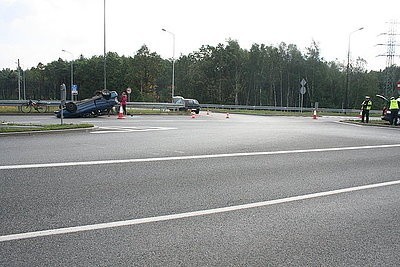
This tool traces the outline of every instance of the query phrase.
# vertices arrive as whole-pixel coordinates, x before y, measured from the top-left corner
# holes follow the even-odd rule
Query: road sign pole
[[[303,111],[303,106],[304,94],[306,93],[306,89],[305,86],[307,82],[306,82],[304,78],[303,78],[300,83],[301,85],[300,91],[301,97],[301,109],[300,107],[301,114]]]
[[[61,126],[63,123],[63,108],[66,102],[66,85],[64,84],[63,83],[60,87],[60,92],[61,104],[60,108]]]
[[[132,89],[128,87],[126,90],[126,91],[128,95],[128,102],[130,102],[130,97],[132,90]]]
[[[303,102],[304,94],[301,94],[301,113],[303,113]]]

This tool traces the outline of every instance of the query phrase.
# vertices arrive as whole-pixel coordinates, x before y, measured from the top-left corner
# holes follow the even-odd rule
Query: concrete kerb
[[[373,120],[368,123],[363,123],[359,121],[345,120],[341,120],[340,123],[352,124],[360,126],[364,126],[383,127],[396,129],[400,129],[400,126],[396,126],[388,124],[384,124],[374,123]]]

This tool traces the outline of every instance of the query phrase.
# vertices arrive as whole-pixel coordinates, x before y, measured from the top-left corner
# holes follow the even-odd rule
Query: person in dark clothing
[[[399,102],[393,97],[391,97],[390,101],[390,105],[389,110],[391,111],[390,124],[391,125],[395,124],[393,125],[397,126],[398,118],[399,106]]]
[[[364,101],[363,101],[361,105],[362,115],[362,122],[363,124],[365,120],[366,123],[369,123],[369,111],[371,110],[372,106],[372,101],[371,101],[369,96],[366,96]]]
[[[126,115],[127,115],[127,108],[126,110],[127,102],[128,98],[126,93],[124,92],[122,92],[121,99],[121,101],[120,102],[123,109],[123,114]]]

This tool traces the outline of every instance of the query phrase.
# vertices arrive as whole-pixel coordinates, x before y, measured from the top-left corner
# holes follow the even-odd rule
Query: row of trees
[[[300,81],[304,78],[307,82],[307,89],[304,98],[304,106],[312,106],[316,101],[322,107],[343,108],[347,97],[349,108],[358,108],[365,95],[388,93],[384,88],[389,72],[391,76],[391,94],[395,94],[394,85],[400,78],[400,68],[395,66],[378,72],[365,70],[366,61],[359,58],[350,64],[349,71],[342,62],[327,62],[321,57],[318,45],[314,41],[303,54],[296,45],[281,43],[278,47],[255,44],[248,50],[241,48],[236,40],[229,40],[224,44],[202,46],[199,50],[187,55],[181,55],[175,62],[175,95],[181,95],[187,98],[196,98],[201,103],[278,106],[299,106],[300,92]],[[172,59],[162,59],[157,53],[151,52],[145,45],[133,56],[122,56],[110,51],[106,56],[106,71],[107,89],[120,92],[129,87],[132,88],[131,101],[171,102],[171,87]],[[18,91],[18,74],[16,70],[4,69],[0,71],[0,99],[18,99],[18,96],[35,99],[59,99],[60,84],[65,83],[70,88],[70,62],[59,59],[46,65],[39,63],[36,67],[23,71],[23,94]],[[94,56],[88,59],[82,56],[73,62],[74,70],[74,84],[78,85],[80,99],[91,97],[95,91],[104,88],[104,56]],[[347,88],[347,77],[349,77],[349,83]]]

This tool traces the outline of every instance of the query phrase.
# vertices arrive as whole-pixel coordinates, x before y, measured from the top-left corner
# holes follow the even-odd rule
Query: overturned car
[[[62,108],[61,106],[59,111],[55,111],[55,115],[59,118],[61,117],[61,109],[63,112],[63,117],[67,118],[90,117],[94,117],[102,115],[109,114],[109,113],[115,105],[119,104],[118,99],[118,93],[115,91],[101,90],[103,91],[97,91],[92,98],[74,102],[67,102]]]

